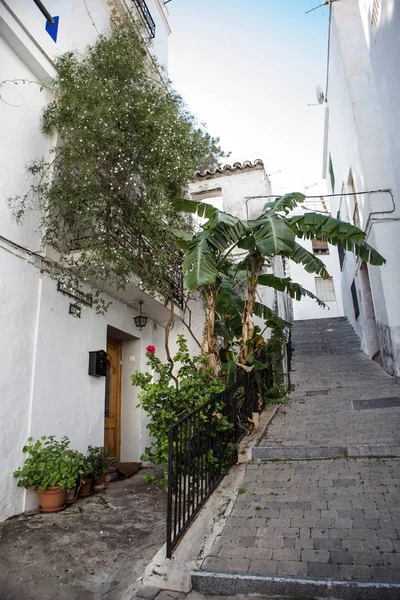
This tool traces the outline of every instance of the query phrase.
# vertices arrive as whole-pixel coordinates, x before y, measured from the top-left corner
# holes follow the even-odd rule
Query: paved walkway
[[[288,460],[264,460],[248,465],[243,485],[231,514],[222,532],[202,566],[204,572],[257,575],[372,582],[400,582],[400,459],[398,455],[400,440],[400,386],[377,364],[365,357],[357,347],[357,340],[349,325],[342,319],[326,319],[321,321],[299,322],[294,327],[294,355],[292,380],[296,387],[288,404],[280,409],[270,425],[259,450],[272,453],[282,449],[290,454]],[[320,448],[338,447],[344,457],[350,449],[357,458],[304,459],[318,454]],[[379,594],[368,596],[375,599],[387,597]]]
[[[132,597],[134,591],[141,583],[136,581],[163,542],[165,535],[166,491],[158,486],[151,486],[142,478],[142,473],[161,475],[160,467],[152,467],[141,471],[131,479],[110,483],[105,490],[86,499],[78,500],[74,505],[59,513],[53,514],[24,514],[0,523],[0,600],[121,600]]]

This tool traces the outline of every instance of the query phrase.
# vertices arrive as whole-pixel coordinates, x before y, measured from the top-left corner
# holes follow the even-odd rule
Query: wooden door
[[[120,456],[120,425],[121,403],[121,370],[122,342],[107,337],[107,369],[105,391],[105,422],[104,445],[108,447],[110,458],[119,460]]]

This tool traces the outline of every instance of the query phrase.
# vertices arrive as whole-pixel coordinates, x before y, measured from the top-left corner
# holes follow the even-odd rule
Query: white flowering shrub
[[[222,155],[217,140],[211,138],[188,110],[179,95],[162,78],[150,59],[141,35],[132,19],[128,18],[124,22],[114,26],[82,55],[72,51],[62,55],[56,61],[58,76],[51,84],[55,97],[43,113],[43,131],[48,134],[58,132],[58,144],[51,150],[52,161],[35,161],[27,166],[33,180],[29,194],[11,199],[12,209],[17,219],[22,219],[26,209],[39,199],[41,205],[43,244],[51,246],[57,253],[57,263],[50,268],[53,275],[75,285],[87,280],[101,291],[106,283],[123,289],[135,271],[147,291],[157,291],[167,296],[169,291],[168,275],[173,273],[179,256],[169,234],[170,227],[190,228],[190,219],[174,211],[171,199],[182,196],[195,169],[217,165]]]

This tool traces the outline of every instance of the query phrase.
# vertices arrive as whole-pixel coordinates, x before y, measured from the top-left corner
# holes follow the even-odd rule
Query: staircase
[[[238,594],[260,594],[265,597],[358,599],[363,600],[399,600],[400,594],[400,386],[381,367],[361,352],[358,339],[345,317],[294,322],[292,338],[293,345],[292,378],[295,388],[286,405],[280,407],[257,447],[252,450],[252,463],[248,464],[237,498],[223,529],[216,538],[199,571],[192,574],[193,588],[199,592],[234,596]]]
[[[292,346],[295,358],[299,355],[303,356],[311,356],[324,354],[353,354],[359,351],[360,347],[359,339],[351,326],[345,317],[337,317],[330,319],[318,319],[298,321],[294,324],[292,336]]]

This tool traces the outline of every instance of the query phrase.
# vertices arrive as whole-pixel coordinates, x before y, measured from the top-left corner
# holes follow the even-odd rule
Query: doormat
[[[353,406],[355,410],[376,409],[391,408],[396,407],[400,407],[400,397],[389,397],[387,398],[383,398],[363,400],[357,400],[353,401]]]
[[[116,468],[118,472],[120,478],[125,479],[129,478],[137,473],[141,467],[142,463],[138,462],[115,462],[112,466]]]
[[[326,394],[328,394],[330,390],[328,389],[324,389],[326,390],[314,390],[308,391],[304,394],[307,396],[328,395]]]

